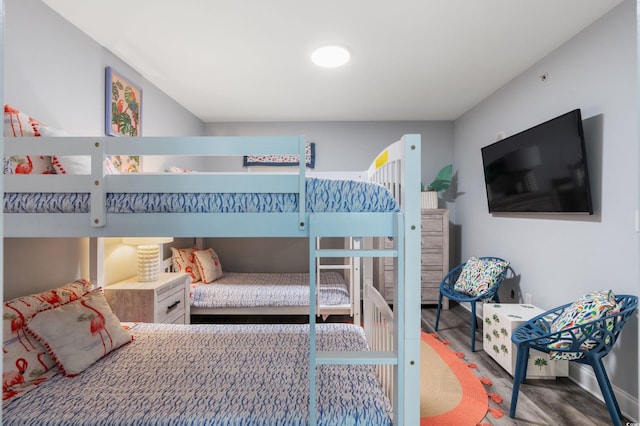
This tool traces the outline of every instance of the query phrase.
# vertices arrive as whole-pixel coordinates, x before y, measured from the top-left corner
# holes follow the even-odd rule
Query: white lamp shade
[[[173,237],[128,237],[123,239],[124,244],[137,246],[137,269],[139,282],[151,282],[157,280],[161,262],[160,244],[169,243],[173,241]]]

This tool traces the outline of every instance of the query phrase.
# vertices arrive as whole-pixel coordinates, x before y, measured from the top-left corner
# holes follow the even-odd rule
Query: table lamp
[[[160,244],[169,243],[173,241],[173,237],[127,237],[122,240],[124,244],[137,246],[137,269],[139,282],[149,282],[157,280],[162,258],[161,260]]]

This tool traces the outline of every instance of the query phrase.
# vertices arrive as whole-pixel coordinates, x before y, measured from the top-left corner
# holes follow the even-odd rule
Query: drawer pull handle
[[[167,313],[171,311],[177,307],[179,305],[180,301],[176,301],[167,307]]]

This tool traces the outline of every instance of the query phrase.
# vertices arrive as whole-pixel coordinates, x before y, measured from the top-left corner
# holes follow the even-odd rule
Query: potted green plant
[[[446,191],[451,186],[453,170],[451,164],[443,167],[438,173],[435,179],[427,186],[421,185],[422,190],[421,199],[421,205],[423,209],[434,209],[438,207],[438,192]]]

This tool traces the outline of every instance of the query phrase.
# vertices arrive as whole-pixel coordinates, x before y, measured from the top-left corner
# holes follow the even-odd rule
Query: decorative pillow
[[[57,156],[55,155],[51,157],[51,161],[56,173],[61,174],[91,174],[91,160],[90,156],[75,155],[63,156]],[[36,127],[41,136],[50,137],[68,137],[73,136],[64,131],[47,126],[39,122]]]
[[[221,264],[217,255],[213,249],[208,249],[195,252],[196,263],[203,283],[210,283],[223,276],[223,273]]]
[[[171,173],[194,173],[194,170],[182,168],[175,166],[170,166],[164,171]]]
[[[196,247],[185,249],[180,249],[171,247],[173,268],[175,272],[183,272],[188,273],[191,277],[191,282],[195,282],[200,281],[201,277],[196,262],[195,253],[201,249]]]
[[[615,294],[609,290],[604,291],[596,291],[585,294],[567,308],[551,322],[551,332],[554,333],[582,325],[616,313],[620,311],[620,307],[616,300]],[[548,346],[551,349],[566,349],[571,347],[574,341],[580,340],[584,338],[585,334],[590,335],[594,330],[587,327],[584,331],[580,328],[569,332],[562,333],[559,340]],[[584,357],[584,354],[575,352],[560,352],[552,350],[549,358],[557,360],[572,360]],[[597,331],[593,335],[594,339],[587,339],[580,346],[583,350],[588,350],[598,344],[597,339],[602,337],[601,332]],[[606,326],[608,330],[612,329],[614,324],[613,321],[607,321]]]
[[[4,105],[4,137],[36,137],[41,136],[39,128],[43,124],[10,105]],[[17,155],[4,158],[4,174],[54,174],[55,171],[52,165],[50,156],[26,156]]]
[[[496,283],[499,276],[508,266],[510,262],[504,261],[486,260],[482,260],[474,256],[469,259],[466,263],[454,286],[455,291],[472,296],[478,296],[490,290]]]
[[[103,357],[127,343],[131,342],[133,338],[122,326],[119,320],[113,313],[100,289],[96,289],[75,301],[49,310],[40,312],[31,320],[27,327],[30,333],[43,343],[61,369],[62,373],[67,376],[75,376]]]
[[[108,158],[108,155],[105,159],[105,171],[107,175],[112,175],[119,174],[119,172],[113,164],[109,156]]]
[[[3,314],[3,405],[9,402],[16,396],[29,390],[46,380],[56,372],[55,363],[49,355],[43,345],[27,333],[26,327],[35,315],[42,311],[57,307],[78,299],[91,291],[92,287],[91,283],[85,280],[79,280],[42,293],[17,298],[4,303]]]

